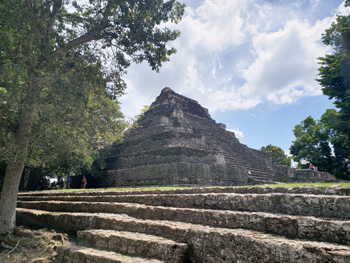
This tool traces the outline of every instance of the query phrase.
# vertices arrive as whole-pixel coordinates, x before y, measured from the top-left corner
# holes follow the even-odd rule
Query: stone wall
[[[275,165],[275,172],[273,180],[275,181],[282,182],[292,182],[290,183],[297,182],[330,182],[335,181],[335,177],[327,172],[323,172],[306,169],[297,169],[289,167],[285,165]]]

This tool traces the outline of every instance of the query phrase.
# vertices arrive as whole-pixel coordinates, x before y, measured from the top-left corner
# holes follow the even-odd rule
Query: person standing
[[[62,176],[60,175],[58,175],[57,180],[57,185],[59,189],[63,189],[64,185],[64,180]]]
[[[84,189],[86,188],[87,182],[86,178],[87,177],[83,176],[81,188]]]
[[[59,183],[59,188],[62,189],[64,188],[64,181],[63,177],[61,177]]]
[[[67,189],[70,189],[70,185],[72,180],[69,176],[67,179]]]

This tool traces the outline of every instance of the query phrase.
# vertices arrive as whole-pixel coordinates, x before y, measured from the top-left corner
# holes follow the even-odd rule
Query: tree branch
[[[56,58],[60,55],[65,53],[70,50],[74,49],[81,45],[89,42],[93,40],[98,40],[102,38],[95,35],[99,33],[110,26],[109,22],[108,21],[106,22],[101,22],[101,24],[83,35],[67,43],[61,47],[56,50],[55,52],[39,65],[39,68],[44,68]]]
[[[103,19],[102,21],[105,22],[109,21],[108,20],[109,14],[110,16],[111,7],[111,3],[109,0],[108,3],[104,12]]]
[[[51,13],[51,17],[55,16],[59,9],[61,8],[62,4],[62,0],[55,0],[53,6],[52,12]]]

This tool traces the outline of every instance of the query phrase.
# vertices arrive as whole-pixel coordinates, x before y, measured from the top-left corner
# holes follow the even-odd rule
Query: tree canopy
[[[19,182],[25,165],[30,164],[36,165],[53,163],[58,156],[64,156],[68,162],[81,160],[87,164],[91,163],[92,150],[109,142],[115,134],[111,131],[119,125],[118,120],[121,116],[118,105],[114,100],[123,93],[126,87],[122,77],[131,63],[147,62],[153,70],[158,71],[162,65],[176,50],[168,46],[168,42],[176,39],[180,33],[176,30],[171,30],[166,27],[166,23],[178,23],[184,12],[184,5],[174,0],[101,0],[97,1],[41,0],[0,0],[0,99],[1,132],[0,147],[1,161],[6,161],[6,171],[0,201],[0,234],[10,232],[14,225],[14,216]],[[55,149],[53,158],[45,154]]]
[[[338,109],[337,113],[328,111],[321,121],[327,126],[325,126],[332,134],[330,138],[336,158],[336,162],[339,168],[337,173],[349,175],[350,169],[350,16],[337,16],[336,21],[331,26],[323,35],[323,43],[333,47],[334,53],[319,58],[319,72],[317,80],[322,87],[323,94],[334,100],[334,104]],[[344,5],[350,7],[350,1],[346,0]]]
[[[320,122],[326,134],[328,134],[328,141],[331,146],[332,150],[332,174],[333,174],[340,179],[344,179],[349,180],[350,178],[350,162],[349,158],[350,154],[350,148],[344,147],[344,142],[346,138],[343,134],[338,132],[338,128],[341,123],[339,116],[341,114],[334,109],[328,109],[321,117]]]
[[[101,66],[97,64],[87,64],[86,57],[82,57],[77,54],[71,56],[56,63],[50,72],[44,73],[49,82],[39,93],[40,101],[34,118],[27,159],[26,166],[32,167],[39,166],[48,168],[57,167],[64,165],[67,169],[71,169],[75,166],[88,166],[92,163],[94,154],[102,147],[119,138],[123,130],[123,116],[120,111],[118,103],[106,92],[106,80],[101,73]],[[5,82],[3,86],[7,86],[3,95],[4,103],[0,105],[1,121],[0,154],[1,160],[11,161],[15,159],[17,154],[15,147],[15,129],[20,107],[20,100],[15,96],[18,91],[17,86],[12,86]]]
[[[290,147],[290,151],[293,157],[293,160],[297,162],[303,168],[307,168],[309,162],[318,167],[319,171],[331,171],[331,149],[328,142],[328,134],[324,130],[320,123],[316,121],[310,116],[303,121],[298,125],[296,125],[293,131],[296,138],[296,140],[292,142],[292,146]]]
[[[273,162],[277,164],[291,166],[291,158],[287,156],[281,148],[270,144],[265,147],[261,147],[260,151],[264,152],[271,160]]]
[[[320,120],[315,120],[310,116],[308,117],[298,125],[296,125],[293,131],[296,138],[296,140],[292,142],[290,149],[294,161],[297,162],[299,167],[306,168],[310,162],[321,171],[325,171],[335,175],[338,179],[349,179],[347,156],[350,153],[342,146],[343,136],[337,133],[335,127],[340,124],[338,119],[339,113],[334,109],[328,109],[322,116]]]

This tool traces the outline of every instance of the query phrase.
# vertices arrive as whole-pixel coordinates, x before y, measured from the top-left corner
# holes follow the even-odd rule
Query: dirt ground
[[[43,263],[50,262],[55,262],[55,258],[57,254],[55,251],[58,246],[70,244],[71,240],[66,234],[58,233],[52,230],[42,229],[30,229],[22,227],[16,227],[13,233],[7,236],[0,236],[0,263],[27,262],[25,263],[39,262]]]

